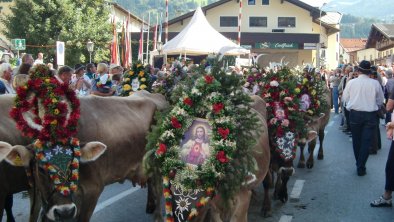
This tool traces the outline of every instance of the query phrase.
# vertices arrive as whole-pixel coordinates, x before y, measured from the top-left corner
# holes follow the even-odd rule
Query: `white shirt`
[[[347,84],[343,93],[343,99],[346,103],[346,107],[349,111],[352,109],[358,111],[372,112],[378,110],[378,105],[383,104],[384,98],[383,91],[381,86],[378,81],[370,78],[364,74],[360,74],[358,78],[350,80]]]

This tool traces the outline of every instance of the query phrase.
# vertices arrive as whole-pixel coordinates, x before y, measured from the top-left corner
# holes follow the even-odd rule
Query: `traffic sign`
[[[11,42],[14,49],[15,50],[25,50],[26,48],[26,44],[25,39],[12,39]]]

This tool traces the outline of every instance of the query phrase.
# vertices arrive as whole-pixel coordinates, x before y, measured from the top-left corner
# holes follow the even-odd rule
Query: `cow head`
[[[60,192],[49,171],[51,170],[41,164],[33,157],[33,153],[31,151],[30,145],[26,147],[22,146],[12,146],[6,143],[0,143],[0,154],[2,149],[6,153],[5,160],[12,165],[29,167],[29,165],[33,167],[35,184],[41,196],[43,207],[43,214],[45,214],[45,219],[52,221],[61,221],[76,218],[78,210],[75,201],[76,199],[80,199],[81,192],[73,192],[69,195],[65,195]],[[80,162],[81,164],[94,161],[100,157],[106,151],[106,145],[99,142],[89,142],[81,148],[80,153],[81,151]],[[64,178],[60,178],[60,182],[68,183],[73,173],[70,169],[70,161],[64,160],[63,166],[55,165],[53,166],[58,170],[56,175]],[[64,168],[64,164],[67,164],[66,168]],[[32,160],[33,164],[30,164]]]

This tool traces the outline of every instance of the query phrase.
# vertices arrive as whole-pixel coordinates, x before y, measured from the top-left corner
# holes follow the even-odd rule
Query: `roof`
[[[128,14],[129,16],[130,14],[130,17],[142,23],[143,23],[143,20],[141,19],[137,16],[132,13],[128,10],[123,7],[117,3],[115,2],[110,2],[110,4],[111,4],[116,8],[124,13]],[[145,24],[147,24],[146,22]]]
[[[346,52],[350,52],[357,51],[361,49],[364,49],[366,45],[367,41],[367,39],[365,38],[341,38],[340,41],[340,43],[345,50]]]
[[[314,7],[299,0],[283,0],[281,1],[286,1],[297,6],[306,10],[309,11],[314,20],[320,17],[320,12],[319,8],[315,7]],[[235,2],[235,0],[222,0],[215,2],[206,6],[202,7],[202,11],[206,14],[206,11],[219,6],[228,2],[233,1]],[[176,23],[193,16],[195,11],[196,10],[194,10],[175,18],[169,21],[169,25]],[[323,10],[322,15],[326,14]]]
[[[367,48],[371,48],[371,47],[375,48],[376,42],[381,40],[384,37],[388,39],[394,40],[394,24],[372,24],[370,32],[368,38],[366,46]]]

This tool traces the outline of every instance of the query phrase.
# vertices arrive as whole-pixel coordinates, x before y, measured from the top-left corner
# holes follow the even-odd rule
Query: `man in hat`
[[[371,146],[373,133],[377,123],[377,111],[379,106],[383,104],[384,98],[383,91],[378,81],[376,81],[368,76],[371,72],[371,62],[364,60],[360,62],[358,69],[358,78],[349,81],[343,93],[343,99],[346,103],[346,107],[350,112],[350,121],[353,145],[354,157],[355,155],[358,176],[364,176],[366,173],[366,164],[369,154],[369,147]]]

